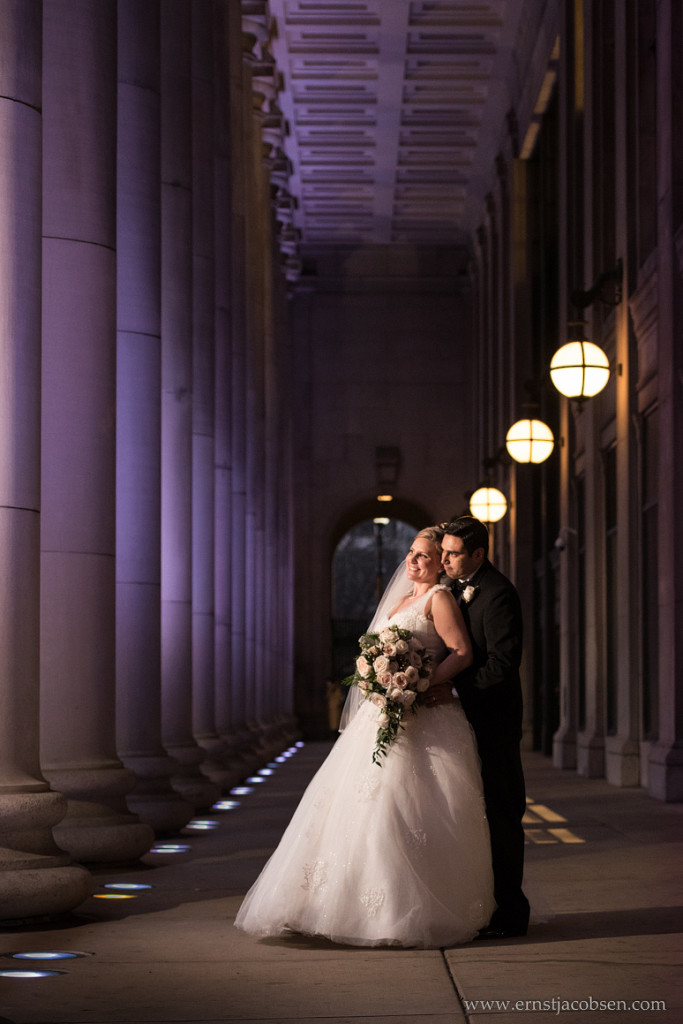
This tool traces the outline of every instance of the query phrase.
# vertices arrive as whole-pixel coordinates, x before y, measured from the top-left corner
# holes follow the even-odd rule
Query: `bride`
[[[292,932],[322,936],[347,945],[437,948],[470,941],[488,922],[495,907],[488,831],[475,738],[458,701],[431,707],[428,689],[415,713],[407,712],[397,738],[379,765],[372,762],[378,726],[379,709],[353,687],[346,702],[353,708],[342,720],[343,732],[308,787],[279,844],[238,911],[235,926],[260,937]],[[449,589],[440,584],[442,529],[430,527],[418,533],[405,560],[384,594],[369,630],[375,633],[391,623],[412,631],[432,656],[431,686],[448,680],[472,663],[472,651],[462,615]]]

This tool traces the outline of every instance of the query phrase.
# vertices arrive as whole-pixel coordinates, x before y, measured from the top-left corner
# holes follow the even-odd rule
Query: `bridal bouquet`
[[[409,630],[391,624],[378,633],[366,633],[359,639],[361,654],[357,659],[355,673],[343,680],[344,685],[357,685],[367,699],[379,708],[379,726],[372,761],[378,764],[396,738],[407,707],[415,712],[414,704],[418,693],[426,690],[429,685],[431,660],[423,645]]]

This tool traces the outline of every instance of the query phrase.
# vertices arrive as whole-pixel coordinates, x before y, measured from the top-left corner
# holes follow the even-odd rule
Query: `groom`
[[[462,611],[472,642],[474,664],[455,679],[458,696],[477,738],[491,839],[495,898],[498,906],[488,926],[480,932],[480,938],[497,938],[526,935],[529,917],[529,904],[522,890],[524,835],[521,821],[526,807],[525,788],[520,753],[522,725],[522,695],[519,671],[522,648],[522,618],[519,597],[512,583],[488,561],[488,530],[482,522],[470,516],[463,516],[446,525],[442,545],[442,562]],[[447,684],[441,684],[441,693],[432,695],[440,702],[453,699]]]

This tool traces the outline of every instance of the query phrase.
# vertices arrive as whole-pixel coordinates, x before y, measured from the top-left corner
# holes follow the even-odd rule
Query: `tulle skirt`
[[[258,936],[275,936],[289,931],[326,937],[335,942],[360,946],[443,947],[470,941],[489,920],[495,907],[489,838],[475,738],[458,702],[406,713],[405,726],[379,767],[371,762],[377,727],[377,708],[365,701],[307,788],[277,848],[243,902],[235,921],[237,927]]]

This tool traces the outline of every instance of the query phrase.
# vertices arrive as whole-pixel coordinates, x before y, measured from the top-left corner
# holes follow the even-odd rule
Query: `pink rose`
[[[408,644],[404,639],[399,639],[396,644],[396,653],[402,654],[408,652],[409,648]]]
[[[401,690],[405,690],[408,684],[408,680],[405,672],[397,672],[393,677],[393,682],[394,686]]]
[[[384,689],[388,689],[392,682],[393,677],[390,671],[386,671],[377,675],[377,680]]]
[[[384,644],[383,651],[386,656],[392,657],[396,655],[397,651],[396,645],[391,642]]]
[[[409,655],[409,660],[410,664],[416,668],[422,667],[423,661],[421,657],[417,652],[413,650]]]
[[[356,666],[357,670],[362,677],[369,677],[371,670],[371,666],[367,660],[364,656],[360,656],[356,661]]]
[[[383,673],[389,670],[390,663],[388,658],[383,655],[377,658],[374,665],[375,672],[378,676]]]

